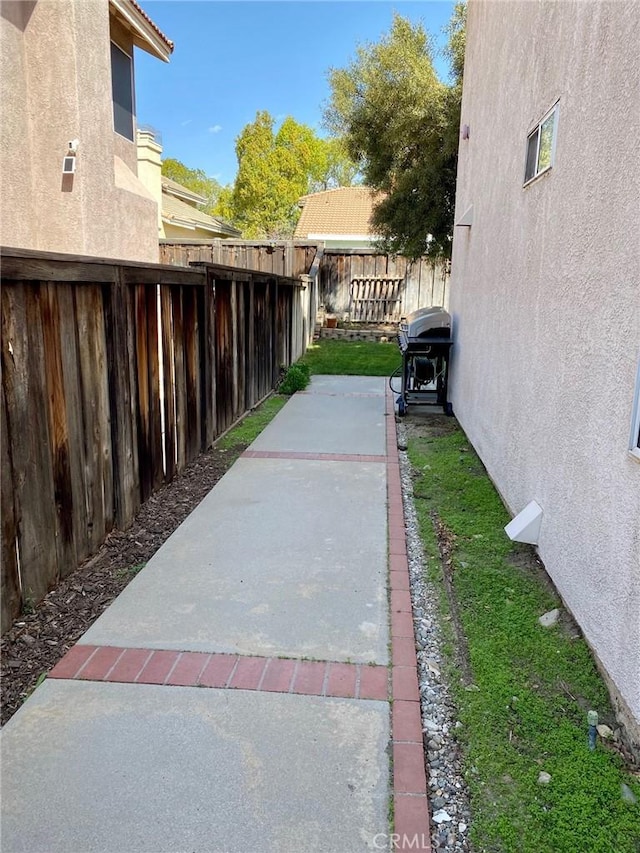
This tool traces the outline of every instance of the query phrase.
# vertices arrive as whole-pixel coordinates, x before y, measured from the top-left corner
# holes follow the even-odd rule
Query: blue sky
[[[142,7],[162,31],[176,44],[169,65],[138,50],[136,54],[136,98],[138,125],[151,125],[162,134],[163,157],[176,158],[191,168],[200,168],[224,184],[232,182],[236,174],[235,140],[245,125],[253,120],[258,110],[266,110],[280,123],[287,114],[325,135],[321,125],[323,108],[329,96],[327,73],[330,67],[345,67],[354,58],[357,45],[377,41],[390,29],[394,10],[415,22],[420,21],[441,44],[446,40],[442,32],[451,15],[454,3],[435,0],[412,2],[377,0],[356,0],[352,2],[309,2],[258,0],[140,0]],[[440,58],[435,65],[441,77],[446,78],[448,65]]]

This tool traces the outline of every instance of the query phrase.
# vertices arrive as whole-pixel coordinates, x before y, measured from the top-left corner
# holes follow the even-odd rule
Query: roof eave
[[[162,191],[181,200],[192,201],[198,204],[205,204],[207,200],[205,197],[200,195],[185,188],[180,190],[163,182],[162,183]]]
[[[139,6],[131,0],[109,0],[111,6],[125,22],[133,35],[134,45],[165,62],[169,62],[169,58],[173,50],[173,43],[161,35],[161,33],[143,13]]]
[[[174,215],[168,215],[163,214],[162,219],[165,223],[187,228],[191,230],[205,230],[211,233],[221,235],[226,235],[232,237],[241,234],[239,230],[232,228],[227,229],[222,226],[215,226],[200,222],[196,220],[186,220]]]

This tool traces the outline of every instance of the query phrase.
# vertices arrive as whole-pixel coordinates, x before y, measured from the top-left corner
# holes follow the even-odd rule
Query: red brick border
[[[426,853],[431,851],[429,811],[415,640],[412,612],[402,497],[393,393],[387,388],[386,399],[386,427],[390,601],[392,652],[392,721],[394,800],[394,828],[397,850],[420,850]]]
[[[49,674],[49,678],[93,681],[252,690],[383,701],[389,701],[388,666],[325,661],[310,661],[288,658],[249,656],[231,654],[86,645],[80,644],[73,647]]]

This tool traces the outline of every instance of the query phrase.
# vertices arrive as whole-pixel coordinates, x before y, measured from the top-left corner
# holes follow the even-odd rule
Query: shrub
[[[297,391],[304,390],[310,382],[310,369],[305,363],[297,363],[290,366],[286,372],[278,388],[279,393],[287,395],[292,395]]]

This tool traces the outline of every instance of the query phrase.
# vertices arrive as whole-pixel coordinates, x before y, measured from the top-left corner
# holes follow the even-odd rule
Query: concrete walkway
[[[393,407],[383,378],[315,377],[308,391],[296,395],[53,671],[2,731],[2,853],[183,853],[301,853],[430,848],[424,762]]]

